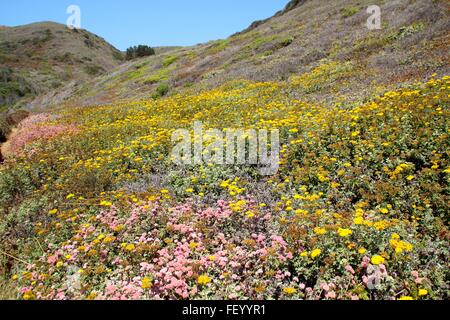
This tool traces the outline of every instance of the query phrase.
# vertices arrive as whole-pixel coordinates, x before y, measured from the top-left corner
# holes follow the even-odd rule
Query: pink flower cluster
[[[32,116],[24,120],[20,123],[16,132],[10,137],[8,151],[9,152],[15,155],[23,153],[25,146],[40,139],[50,139],[65,133],[69,133],[72,134],[77,132],[77,128],[71,125],[51,124],[44,124],[47,122],[54,119],[53,118],[44,114]]]

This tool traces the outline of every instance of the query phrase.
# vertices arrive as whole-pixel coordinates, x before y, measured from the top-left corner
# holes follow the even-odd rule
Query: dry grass
[[[2,278],[0,278],[0,300],[15,300],[18,298],[17,295],[17,289],[10,280],[6,280]]]
[[[386,89],[397,86],[395,79],[400,78],[407,83],[425,79],[435,72],[441,76],[448,73],[448,45],[441,41],[450,28],[449,14],[444,2],[430,0],[418,1],[398,0],[381,3],[382,12],[390,12],[383,15],[383,29],[379,31],[369,31],[366,26],[367,13],[365,9],[373,3],[368,0],[339,0],[335,1],[317,0],[312,1],[294,1],[298,5],[265,21],[255,24],[250,28],[229,38],[185,48],[178,48],[122,66],[111,74],[94,79],[85,84],[59,89],[55,92],[60,93],[73,104],[102,104],[121,99],[151,98],[161,82],[168,82],[172,92],[213,88],[231,80],[244,79],[255,81],[272,81],[287,80],[290,76],[301,74],[313,69],[324,59],[340,62],[353,62],[357,68],[333,94],[342,95],[351,100],[358,100],[367,93],[367,88],[374,88],[374,83]],[[62,103],[60,94],[53,98],[51,94],[32,105],[47,106]],[[317,90],[304,97],[316,100],[328,100],[328,93]],[[168,73],[164,63],[169,58],[177,61],[170,65],[171,69]],[[145,69],[135,70],[137,65],[145,64]],[[351,14],[342,14],[351,8]],[[164,73],[164,77],[153,77]],[[440,45],[431,45],[437,41]],[[347,88],[359,88],[354,91]]]
[[[107,71],[117,67],[120,63],[121,53],[103,39],[84,30],[72,31],[64,25],[51,22],[42,22],[16,27],[4,28],[0,29],[0,64],[7,67],[10,72],[9,79],[2,78],[0,82],[0,93],[6,93],[2,102],[0,94],[0,106],[4,104],[9,106],[20,105],[36,96],[58,88],[70,81],[77,80],[86,80],[100,74],[103,70]],[[9,85],[11,92],[4,92]],[[12,90],[16,87],[22,89]],[[28,88],[24,93],[23,88]],[[20,94],[15,92],[19,90]]]

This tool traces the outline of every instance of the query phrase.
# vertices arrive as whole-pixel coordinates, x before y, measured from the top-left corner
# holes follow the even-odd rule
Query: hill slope
[[[250,28],[229,38],[185,48],[180,48],[155,56],[124,64],[110,73],[92,80],[85,84],[67,86],[37,100],[31,105],[39,107],[66,102],[89,104],[101,104],[123,99],[151,98],[158,89],[167,85],[172,92],[184,91],[188,88],[212,88],[233,79],[244,79],[256,81],[278,81],[308,72],[320,66],[324,77],[329,77],[330,83],[305,89],[301,94],[314,99],[328,100],[337,95],[341,95],[348,99],[358,99],[374,92],[381,92],[400,82],[411,82],[424,79],[436,72],[440,75],[448,74],[449,68],[448,49],[450,22],[447,2],[430,0],[418,1],[401,0],[385,2],[381,5],[383,29],[373,31],[366,28],[367,13],[366,8],[373,2],[365,0],[340,0],[331,2],[326,0],[302,1],[295,0],[272,18],[252,24]]]
[[[0,295],[8,293],[11,298],[36,299],[253,299],[448,299],[450,272],[449,268],[450,156],[449,122],[450,116],[450,76],[394,91],[357,106],[323,106],[297,100],[288,93],[298,91],[297,84],[236,81],[210,91],[161,99],[92,107],[69,108],[56,114],[35,115],[21,123],[9,146],[13,154],[0,168],[0,275]],[[258,166],[226,166],[218,164],[178,166],[172,161],[172,132],[182,127],[192,131],[193,121],[201,121],[205,128],[280,129],[280,169],[274,176],[260,176]],[[204,150],[222,150],[204,135]]]
[[[45,22],[16,27],[0,27],[0,106],[22,105],[26,101],[38,95],[60,87],[68,82],[83,80],[102,74],[118,66],[122,58],[122,54],[103,39],[85,30],[71,30],[64,25],[51,22]]]
[[[0,298],[45,299],[242,299],[246,300],[277,299],[419,300],[449,298],[450,222],[450,76],[427,75],[432,72],[448,74],[448,12],[440,1],[396,1],[385,3],[385,29],[374,34],[364,29],[363,1],[335,1],[331,7],[328,1],[295,1],[280,13],[229,39],[187,48],[160,48],[160,55],[124,64],[110,73],[85,84],[66,88],[44,102],[68,99],[69,105],[34,114],[20,123],[6,144],[5,160],[0,170]],[[250,155],[255,143],[244,144],[242,153],[226,138],[231,128],[275,130],[269,148],[280,157],[267,163],[260,147],[259,164],[225,165],[219,154]],[[204,164],[180,165],[173,159],[180,132],[184,137],[183,159],[189,159],[193,143],[203,145]],[[137,99],[164,92],[169,84],[171,96],[145,100]],[[262,175],[260,169],[269,164],[279,169],[270,176]],[[204,135],[193,134],[196,121],[202,123]],[[81,104],[114,101],[110,104],[86,107]],[[236,132],[238,141],[252,133]],[[428,81],[409,84],[423,77]],[[215,133],[205,131],[215,127]]]

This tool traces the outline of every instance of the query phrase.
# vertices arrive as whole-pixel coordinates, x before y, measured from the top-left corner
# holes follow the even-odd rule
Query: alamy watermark
[[[203,164],[226,165],[258,165],[261,175],[272,175],[276,174],[279,168],[280,156],[280,135],[278,129],[266,130],[268,129],[244,129],[228,128],[223,130],[215,129],[210,129],[204,130],[202,122],[194,122],[193,136],[188,129],[180,129],[175,131],[172,135],[172,141],[175,145],[171,154],[171,160],[177,165],[199,165]]]
[[[71,5],[67,8],[66,13],[70,15],[66,22],[67,27],[72,30],[75,29],[81,29],[81,10],[79,6],[75,5]]]
[[[367,22],[367,28],[370,30],[380,30],[381,28],[381,8],[376,5],[372,5],[367,8],[367,14],[371,15],[368,17]]]

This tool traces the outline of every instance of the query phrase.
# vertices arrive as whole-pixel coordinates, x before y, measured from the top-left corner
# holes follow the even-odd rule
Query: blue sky
[[[269,17],[286,5],[289,0],[69,0],[0,0],[0,25],[14,26],[42,21],[51,21],[66,23],[69,16],[66,12],[68,6],[73,4],[79,6],[81,10],[81,27],[99,35],[118,48],[124,50],[131,45],[146,44],[154,46],[177,45],[191,45],[217,39],[225,38],[232,34],[245,28],[253,21]]]

